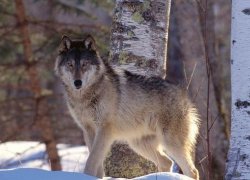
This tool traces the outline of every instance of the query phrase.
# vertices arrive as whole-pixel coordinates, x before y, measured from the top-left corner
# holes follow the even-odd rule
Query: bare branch
[[[200,6],[204,12],[206,11],[203,6],[201,2],[199,1],[201,0],[196,0],[198,1]]]
[[[184,60],[183,62],[183,66],[184,76],[187,83],[188,83],[188,80],[186,70],[186,65]]]
[[[199,93],[205,78],[205,76],[203,76],[202,80],[197,91],[195,95],[195,97],[193,101],[194,103],[196,100],[197,96]]]
[[[191,76],[189,80],[188,85],[186,89],[188,90],[193,77],[193,75],[197,65],[197,63],[196,61],[191,75]]]
[[[219,114],[218,114],[210,126],[209,130],[209,132],[218,118],[219,116]]]

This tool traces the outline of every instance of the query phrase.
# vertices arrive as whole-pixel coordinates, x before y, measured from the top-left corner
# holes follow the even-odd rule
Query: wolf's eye
[[[74,65],[69,61],[67,62],[68,66],[72,67]]]
[[[87,61],[86,63],[85,61],[82,66],[83,66],[83,67],[88,65]]]

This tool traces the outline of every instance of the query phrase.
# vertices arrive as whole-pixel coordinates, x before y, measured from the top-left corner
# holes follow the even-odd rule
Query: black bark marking
[[[147,62],[147,66],[153,69],[157,69],[158,66],[157,63],[156,59],[149,59]]]
[[[132,27],[129,27],[119,22],[113,22],[112,27],[113,25],[112,31],[111,29],[111,33],[125,33],[129,31],[130,30],[131,32],[134,28],[135,30],[135,28],[131,26]]]
[[[241,173],[237,172],[235,172],[233,176],[235,178],[237,178],[241,176]]]
[[[235,103],[235,106],[238,108],[236,109],[244,108],[248,108],[246,107],[250,106],[250,102],[246,101],[242,101],[238,99]]]
[[[123,48],[126,48],[131,47],[131,44],[123,44]]]
[[[111,60],[112,62],[117,64],[119,61],[119,54],[115,54],[110,58],[110,62]]]
[[[127,1],[123,1],[122,3],[123,5],[122,6],[126,5],[127,6],[132,9],[135,9],[136,7],[141,5],[143,3],[139,1],[133,1],[129,0]]]
[[[250,15],[250,8],[247,8],[242,11],[245,15]]]
[[[231,60],[231,64],[235,63],[234,62],[234,60]]]
[[[153,18],[151,9],[149,9],[147,10],[142,13],[142,17],[143,17],[145,21],[150,21],[155,19]]]
[[[246,158],[249,156],[246,154],[242,154],[241,156],[240,154],[239,161],[243,161],[247,159]]]
[[[250,136],[246,136],[245,139],[250,140]]]
[[[236,40],[233,40],[232,43],[235,44],[236,42]]]

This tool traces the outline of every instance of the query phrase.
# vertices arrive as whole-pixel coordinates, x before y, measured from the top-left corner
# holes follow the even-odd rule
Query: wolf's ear
[[[70,49],[71,45],[71,41],[67,35],[63,35],[61,39],[60,49],[59,50],[60,52],[64,51],[68,51]]]
[[[91,50],[97,51],[96,50],[96,44],[94,38],[90,35],[88,35],[84,40],[84,44],[86,49]]]

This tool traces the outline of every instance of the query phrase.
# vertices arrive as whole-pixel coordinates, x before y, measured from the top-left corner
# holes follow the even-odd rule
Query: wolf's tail
[[[200,120],[198,112],[194,104],[190,102],[190,106],[188,110],[187,118],[189,125],[189,130],[188,137],[190,145],[192,148],[189,150],[194,152],[191,153],[195,153],[194,150],[195,149],[194,146],[196,145],[198,134],[199,134]]]

